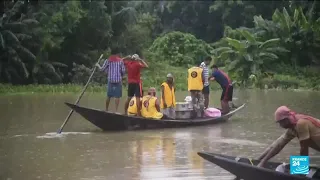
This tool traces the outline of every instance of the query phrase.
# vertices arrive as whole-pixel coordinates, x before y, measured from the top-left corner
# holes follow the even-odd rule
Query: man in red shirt
[[[141,116],[141,111],[140,113],[141,107],[141,103],[140,99],[142,96],[142,87],[140,77],[141,76],[140,73],[142,68],[148,68],[148,66],[146,62],[144,60],[140,59],[138,55],[136,54],[135,54],[130,58],[124,59],[124,63],[127,69],[128,77],[128,96],[127,100],[125,104],[125,114],[127,114],[127,110],[129,105],[129,103],[132,97],[134,96],[136,97],[137,111],[137,115],[140,116]]]

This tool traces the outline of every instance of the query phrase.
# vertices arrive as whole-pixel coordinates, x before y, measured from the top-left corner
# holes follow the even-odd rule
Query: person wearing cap
[[[128,76],[128,97],[125,103],[125,114],[127,114],[127,112],[130,100],[133,98],[131,97],[136,97],[137,105],[137,115],[139,116],[142,114],[140,113],[141,107],[141,103],[140,99],[142,96],[142,92],[141,75],[141,69],[144,68],[148,68],[148,66],[146,62],[140,58],[138,54],[135,54],[131,56],[131,58],[124,59],[124,63],[126,67]]]
[[[202,118],[204,114],[204,108],[202,92],[204,85],[204,73],[202,68],[195,66],[188,69],[188,90],[191,94],[193,109],[192,118],[196,118],[198,110],[200,109],[201,114]]]
[[[302,114],[298,114],[291,110],[285,106],[280,106],[275,112],[275,119],[277,123],[279,123],[280,127],[286,129],[286,132],[279,137],[259,158],[260,162],[257,167],[263,167],[267,161],[279,153],[285,146],[289,142],[296,137],[297,137],[300,143],[300,156],[308,156],[309,152],[309,147],[310,147],[320,152],[320,120],[310,116]]]
[[[204,78],[204,88],[203,86],[202,92],[204,96],[204,107],[205,109],[208,108],[209,102],[210,87],[209,84],[209,69],[208,67],[210,63],[212,60],[213,59],[209,56],[207,57],[206,57],[204,61],[200,64],[200,66],[203,70]]]
[[[148,95],[144,96],[143,95],[142,102],[141,113],[142,117],[154,119],[162,119],[163,117],[163,113],[160,112],[160,108],[158,100],[156,96],[156,89],[152,87],[148,91]]]
[[[175,114],[176,101],[175,94],[175,90],[173,82],[173,76],[170,72],[168,75],[167,73],[167,80],[161,84],[161,99],[160,106],[163,113],[164,114],[169,118],[171,119],[175,119],[176,115]]]

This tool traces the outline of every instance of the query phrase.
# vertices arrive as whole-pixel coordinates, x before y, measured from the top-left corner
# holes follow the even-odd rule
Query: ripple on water
[[[59,134],[55,132],[52,132],[48,133],[44,134],[46,135],[37,136],[37,138],[42,139],[55,138],[59,138],[64,137],[68,135],[87,135],[92,133],[88,132],[63,132]]]
[[[212,142],[224,143],[229,144],[244,145],[259,146],[267,145],[265,144],[253,141],[240,139],[229,139],[223,138],[225,139],[211,139],[211,143]]]

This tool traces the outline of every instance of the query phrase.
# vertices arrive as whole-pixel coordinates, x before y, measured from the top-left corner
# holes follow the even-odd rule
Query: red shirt
[[[127,69],[128,77],[128,83],[140,83],[140,77],[141,75],[140,76],[141,69],[145,66],[138,61],[136,61],[124,60],[124,63]]]

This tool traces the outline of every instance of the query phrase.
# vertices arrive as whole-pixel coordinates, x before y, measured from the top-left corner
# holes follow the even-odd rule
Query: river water
[[[55,133],[63,122],[69,111],[68,107],[62,103],[67,102],[74,102],[78,94],[44,94],[0,96],[0,180],[32,180],[36,179],[51,180],[106,180],[154,179],[158,180],[201,179],[234,179],[233,175],[211,163],[205,161],[196,154],[199,151],[208,151],[231,155],[248,156],[254,158],[259,156],[267,146],[283,132],[273,121],[274,110],[279,106],[284,104],[299,112],[306,113],[320,118],[320,93],[310,92],[248,90],[235,92],[236,104],[247,103],[246,107],[238,113],[227,123],[215,125],[189,128],[119,132],[103,132],[75,113],[71,117],[62,134],[58,137]],[[86,94],[79,103],[84,106],[104,109],[104,102],[105,98],[103,94]],[[296,138],[285,147],[283,151],[272,160],[288,162],[290,154],[299,154],[299,146]],[[211,92],[211,106],[219,105],[220,90],[216,92]],[[311,164],[320,164],[320,157],[311,149]],[[182,102],[187,93],[177,93],[177,100]],[[122,100],[121,111],[123,106]]]

